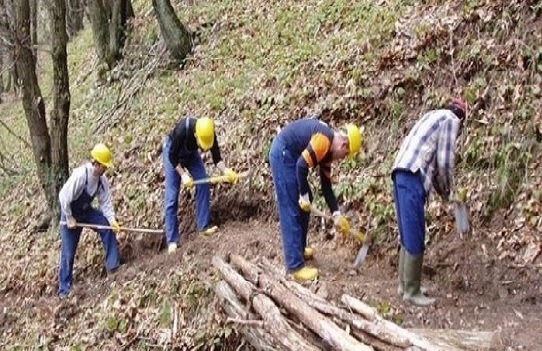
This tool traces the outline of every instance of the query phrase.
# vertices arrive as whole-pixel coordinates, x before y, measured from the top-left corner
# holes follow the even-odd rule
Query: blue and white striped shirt
[[[447,199],[452,189],[453,183],[453,175],[455,156],[456,140],[460,131],[460,120],[451,110],[434,110],[427,113],[415,124],[402,144],[394,163],[392,171],[399,169],[408,170],[414,173],[419,170],[422,176],[426,196],[428,196],[433,186],[439,195]]]

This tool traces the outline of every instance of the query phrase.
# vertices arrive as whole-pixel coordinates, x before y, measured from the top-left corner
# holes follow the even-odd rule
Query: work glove
[[[467,189],[463,187],[460,187],[457,191],[455,197],[456,200],[460,202],[465,203],[467,200]]]
[[[181,178],[183,186],[190,188],[194,186],[194,182],[192,177],[187,173],[183,173],[182,177]]]
[[[341,234],[346,235],[350,233],[350,225],[348,221],[345,217],[341,215],[339,211],[337,211],[333,213],[334,222],[334,226],[338,229]]]
[[[234,171],[230,168],[226,168],[224,171],[224,175],[228,177],[229,178],[228,181],[232,184],[234,184],[238,182],[239,180],[239,175]]]
[[[120,232],[120,226],[116,219],[113,219],[110,224],[110,226],[111,226],[114,233],[116,233]]]
[[[307,193],[303,195],[300,195],[298,202],[301,209],[306,212],[310,212],[311,208],[311,204],[309,196],[309,194]]]
[[[68,229],[75,229],[77,224],[76,220],[73,216],[69,216],[67,219],[66,224]]]

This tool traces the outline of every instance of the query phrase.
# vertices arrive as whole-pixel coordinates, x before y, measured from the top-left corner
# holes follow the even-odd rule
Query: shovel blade
[[[470,225],[468,215],[468,211],[465,203],[461,202],[459,202],[455,204],[455,217],[456,227],[457,231],[461,234],[465,234],[469,232],[470,228]]]
[[[353,267],[356,268],[362,264],[365,260],[367,256],[369,247],[369,244],[364,244],[360,250],[359,251],[354,262]]]

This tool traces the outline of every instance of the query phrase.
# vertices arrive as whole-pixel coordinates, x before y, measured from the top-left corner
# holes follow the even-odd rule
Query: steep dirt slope
[[[184,194],[181,212],[186,241],[180,253],[170,257],[159,251],[162,238],[126,233],[119,235],[125,264],[115,277],[104,277],[100,243],[91,232],[81,242],[76,265],[76,291],[63,305],[55,298],[59,245],[57,230],[38,234],[31,229],[44,203],[32,173],[10,179],[12,185],[3,188],[4,204],[1,214],[6,223],[0,248],[2,255],[2,344],[27,348],[32,345],[116,348],[147,348],[165,344],[188,348],[235,347],[242,342],[215,307],[212,287],[217,278],[209,263],[213,254],[239,253],[255,261],[262,254],[283,265],[266,154],[273,135],[283,123],[314,112],[334,125],[351,120],[366,126],[366,151],[363,158],[337,167],[335,189],[344,211],[363,228],[370,209],[378,242],[362,270],[356,272],[348,268],[358,247],[351,239],[339,240],[313,220],[311,238],[323,276],[317,287],[332,299],[344,290],[365,298],[387,316],[408,326],[500,330],[494,345],[535,350],[541,342],[540,237],[538,233],[541,198],[539,189],[540,73],[542,68],[540,3],[533,1],[380,1],[245,1],[242,5],[225,1],[198,1],[190,5],[174,0],[179,14],[195,34],[195,54],[180,71],[168,61],[153,18],[150,1],[135,1],[137,16],[123,62],[100,84],[94,76],[96,63],[88,30],[70,48],[73,100],[69,152],[74,166],[86,157],[91,144],[102,139],[113,145],[118,165],[111,179],[115,206],[123,225],[162,228],[163,173],[160,160],[161,141],[177,119],[186,113],[216,117],[225,159],[239,171],[251,170],[251,177],[237,186],[216,186],[213,190],[213,218],[224,229],[217,237],[208,239],[194,236],[193,193]],[[421,112],[442,103],[451,93],[465,96],[474,107],[460,142],[458,182],[468,187],[474,230],[470,237],[460,238],[455,234],[450,209],[431,198],[427,225],[430,238],[425,282],[440,304],[432,309],[406,307],[395,295],[396,227],[388,172],[399,142]],[[14,115],[16,100],[5,108],[5,116]],[[23,160],[32,160],[27,149]]]

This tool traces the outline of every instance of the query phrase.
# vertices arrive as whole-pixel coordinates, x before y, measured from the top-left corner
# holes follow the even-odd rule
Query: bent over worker
[[[109,149],[102,143],[97,143],[90,153],[93,160],[76,168],[63,186],[59,194],[59,198],[61,210],[61,220],[64,224],[60,225],[61,245],[61,250],[59,274],[59,295],[62,299],[68,295],[72,287],[74,259],[82,230],[82,227],[77,226],[78,222],[113,227],[113,229],[95,229],[100,236],[105,250],[105,266],[108,272],[113,272],[119,267],[120,258],[117,239],[114,233],[119,231],[119,225],[115,218],[115,214],[112,204],[108,180],[104,174],[107,168],[112,167],[112,155]],[[100,209],[92,208],[91,203],[96,196],[98,200]]]
[[[165,233],[168,246],[168,254],[176,251],[180,238],[178,217],[177,216],[180,185],[190,188],[194,185],[194,181],[207,178],[206,170],[199,150],[210,151],[214,163],[224,175],[228,177],[230,183],[236,183],[239,178],[238,174],[226,166],[222,159],[215,131],[214,121],[208,117],[198,118],[187,116],[179,120],[164,142],[163,155],[163,160],[165,171],[165,200],[164,204],[165,216]],[[196,202],[197,228],[199,232],[205,235],[211,235],[217,231],[218,227],[211,224],[210,209],[210,187],[208,183],[196,184]]]
[[[454,97],[445,108],[429,111],[415,124],[401,146],[392,169],[392,178],[394,186],[394,196],[401,244],[398,271],[399,279],[398,293],[407,301],[420,306],[427,306],[435,303],[435,299],[427,297],[420,287],[425,246],[425,207],[426,201],[433,187],[444,201],[448,201],[453,188],[453,176],[456,144],[456,140],[461,131],[462,125],[467,113],[467,105],[465,101]]]
[[[273,140],[269,156],[277,202],[286,270],[298,281],[309,281],[318,278],[318,269],[305,266],[305,260],[312,259],[314,250],[307,246],[307,235],[312,198],[312,194],[307,179],[309,170],[319,166],[321,186],[325,200],[335,219],[335,226],[345,233],[349,232],[349,224],[346,218],[341,215],[331,184],[331,162],[343,159],[348,155],[355,155],[361,147],[362,137],[359,128],[351,124],[347,125],[345,131],[335,131],[326,123],[314,118],[307,118],[288,123]]]

